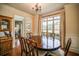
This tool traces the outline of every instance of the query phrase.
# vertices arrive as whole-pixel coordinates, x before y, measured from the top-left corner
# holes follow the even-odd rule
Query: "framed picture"
[[[1,23],[0,21],[1,29],[4,30],[8,30],[9,26],[9,22],[5,19],[2,19]]]
[[[31,29],[31,23],[27,23],[26,26],[26,32],[31,32],[32,27]]]

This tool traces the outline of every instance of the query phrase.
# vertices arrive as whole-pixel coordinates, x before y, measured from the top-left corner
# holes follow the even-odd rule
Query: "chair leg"
[[[21,55],[22,57],[22,53],[21,51]]]
[[[21,57],[23,55],[23,51],[21,49]]]
[[[27,53],[25,53],[26,55],[27,57]]]

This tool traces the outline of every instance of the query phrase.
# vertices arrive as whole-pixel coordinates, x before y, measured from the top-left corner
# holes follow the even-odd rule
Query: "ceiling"
[[[44,14],[52,11],[58,10],[64,7],[65,3],[38,3],[41,5],[41,9],[42,9],[40,13],[40,14]],[[34,3],[9,3],[7,4],[15,8],[25,12],[29,13],[33,15],[35,14],[35,11],[31,8],[36,4]]]

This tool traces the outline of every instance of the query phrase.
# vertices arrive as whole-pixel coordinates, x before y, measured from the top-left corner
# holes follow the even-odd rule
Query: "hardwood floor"
[[[17,47],[12,49],[6,56],[21,56],[20,51],[21,53],[20,48],[20,46]],[[68,56],[79,56],[79,54],[73,53],[74,52],[70,52],[69,51]],[[24,55],[23,54],[23,56],[24,56]]]
[[[68,56],[79,56],[79,54],[69,51]]]
[[[15,48],[14,48],[10,51],[9,52],[7,55],[8,56],[21,56],[20,52],[21,54],[21,51],[20,46],[19,46]]]

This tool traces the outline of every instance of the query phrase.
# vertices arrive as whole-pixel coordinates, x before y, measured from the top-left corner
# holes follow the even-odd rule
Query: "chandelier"
[[[41,4],[40,6],[37,2],[33,8],[32,6],[32,8],[37,14],[41,12]]]

